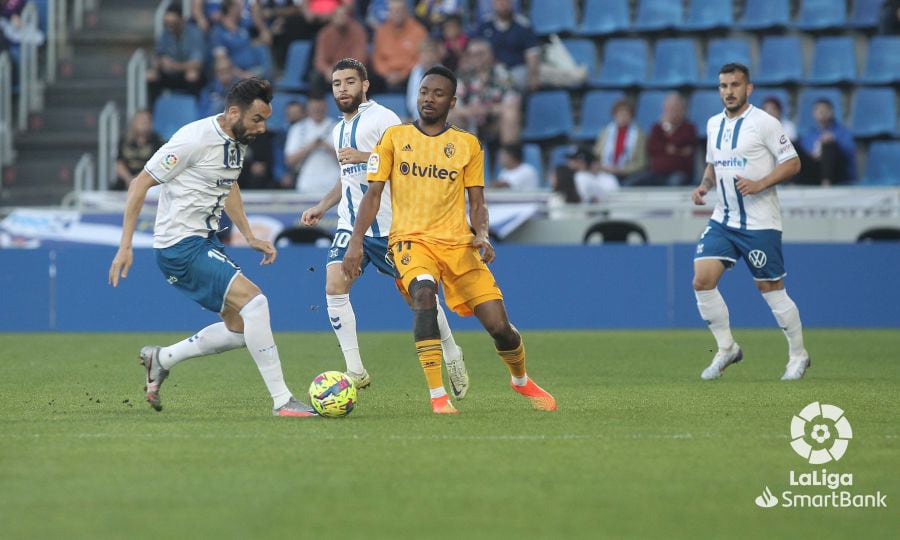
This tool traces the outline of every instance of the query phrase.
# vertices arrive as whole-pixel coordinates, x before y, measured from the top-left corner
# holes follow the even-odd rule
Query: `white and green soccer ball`
[[[327,371],[316,376],[311,383],[309,390],[309,397],[312,406],[320,416],[333,418],[345,416],[353,410],[357,402],[357,389],[349,377],[343,373],[336,371]]]

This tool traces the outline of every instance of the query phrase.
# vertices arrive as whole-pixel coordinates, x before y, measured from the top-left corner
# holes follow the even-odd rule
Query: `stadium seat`
[[[567,156],[577,149],[576,145],[567,144],[566,144],[553,147],[550,152],[548,167],[551,171],[556,169],[554,168],[564,165],[567,159]]]
[[[849,22],[850,27],[862,29],[867,28],[874,28],[878,26],[881,12],[881,6],[884,0],[854,0],[852,3],[852,10]]]
[[[852,115],[851,130],[855,137],[873,137],[883,135],[894,135],[897,131],[897,110],[895,100],[895,92],[892,88],[882,87],[880,88],[858,88],[855,92],[852,102]]]
[[[803,72],[801,43],[797,36],[768,36],[763,39],[761,47],[758,73],[750,76],[755,82],[763,84],[780,84],[801,81]]]
[[[708,52],[706,64],[706,73],[705,82],[718,86],[718,73],[722,66],[728,63],[741,63],[748,67],[751,71],[751,79],[754,75],[754,71],[751,63],[751,55],[749,42],[743,39],[733,38],[720,38],[710,40],[708,44]]]
[[[696,127],[698,138],[706,139],[706,128],[709,118],[721,112],[725,108],[719,95],[718,90],[697,90],[692,93],[690,100],[688,118]]]
[[[305,103],[306,99],[305,95],[289,93],[275,92],[271,104],[272,110],[272,114],[267,123],[267,130],[278,133],[286,131],[288,127],[285,115],[285,111],[288,103],[294,101]]]
[[[611,121],[611,111],[613,104],[625,95],[620,91],[610,91],[597,90],[586,93],[582,101],[580,123],[572,138],[582,141],[592,141],[597,138],[602,128]]]
[[[843,109],[842,96],[840,89],[836,88],[824,88],[807,88],[801,91],[798,102],[797,125],[798,133],[803,134],[805,130],[815,124],[812,114],[813,104],[818,100],[823,98],[829,100],[833,106],[835,119],[840,123],[846,125]]]
[[[684,18],[682,3],[679,1],[665,0],[639,0],[639,4],[634,24],[632,29],[641,32],[678,28],[682,26]]]
[[[616,87],[625,87],[644,84],[647,78],[648,64],[648,47],[645,39],[615,38],[607,41],[604,48],[603,61],[600,76],[596,82],[597,86]]]
[[[198,119],[199,115],[197,99],[192,95],[172,93],[164,93],[157,98],[154,105],[153,116],[154,130],[165,140],[170,139],[175,132],[183,126]]]
[[[629,6],[628,0],[585,0],[582,23],[578,30],[579,35],[590,36],[597,36],[606,35],[626,30],[630,27]]]
[[[877,36],[870,39],[865,73],[862,78],[862,82],[869,84],[890,84],[900,82],[900,36]]]
[[[576,13],[574,0],[531,0],[530,19],[535,35],[544,35],[576,32]]]
[[[693,39],[687,38],[665,38],[657,41],[655,45],[653,76],[650,86],[659,87],[676,87],[696,84],[699,80],[699,65],[696,45]]]
[[[588,81],[595,80],[599,80],[599,72],[597,68],[597,61],[596,48],[593,41],[588,39],[566,39],[562,42],[572,56],[576,63],[587,68],[588,77]]]
[[[865,174],[861,183],[869,185],[900,185],[900,141],[875,141],[870,145],[868,155]]]
[[[279,90],[286,91],[297,91],[306,90],[308,85],[305,79],[310,59],[310,55],[312,47],[312,41],[298,40],[292,42],[289,46],[285,63],[283,75],[276,85]]]
[[[551,139],[557,137],[566,136],[573,131],[572,108],[571,101],[568,93],[563,91],[532,92],[527,101],[525,127],[522,134],[522,139],[531,141]]]
[[[380,104],[396,113],[402,120],[411,116],[407,109],[406,94],[395,93],[393,94],[381,94],[374,97],[373,99]]]
[[[734,24],[733,7],[732,1],[691,0],[689,4],[687,21],[681,27],[682,30],[700,31],[718,28],[725,28],[730,27]]]
[[[812,70],[807,82],[813,84],[834,84],[854,81],[857,77],[855,47],[853,38],[846,36],[838,37],[823,37],[816,40],[813,56]]]
[[[847,23],[846,1],[842,0],[801,0],[801,6],[794,26],[799,29],[807,31],[825,30],[831,28],[843,28]]]
[[[645,134],[649,134],[652,127],[659,120],[662,113],[663,103],[670,91],[666,90],[645,90],[639,95],[636,110],[636,123]]]
[[[746,30],[769,30],[788,26],[790,22],[790,3],[783,0],[747,0],[742,19],[737,25],[738,28]]]
[[[586,231],[583,238],[583,244],[612,243],[646,244],[648,240],[647,234],[643,227],[634,222],[622,221],[605,221],[591,225]]]
[[[756,107],[761,107],[764,100],[770,97],[775,97],[780,101],[782,108],[784,117],[790,119],[794,117],[794,111],[791,106],[790,96],[787,90],[781,87],[768,87],[761,86],[755,87],[748,101]]]

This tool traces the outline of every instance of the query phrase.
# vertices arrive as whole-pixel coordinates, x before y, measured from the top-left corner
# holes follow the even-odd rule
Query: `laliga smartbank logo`
[[[779,505],[785,508],[886,508],[886,495],[878,491],[873,494],[854,493],[844,488],[853,488],[854,476],[848,472],[831,472],[823,468],[819,470],[805,471],[789,470],[788,483],[794,490],[784,490],[777,496],[766,485],[761,495],[755,498],[755,504],[761,508],[772,508]],[[853,438],[852,428],[842,409],[834,405],[812,402],[792,418],[790,427],[791,445],[794,451],[811,465],[820,465],[841,459],[847,450],[849,440]],[[804,492],[812,490],[816,493]]]

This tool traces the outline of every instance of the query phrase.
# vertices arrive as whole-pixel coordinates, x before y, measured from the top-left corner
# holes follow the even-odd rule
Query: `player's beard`
[[[427,125],[441,125],[446,123],[447,113],[441,114],[435,106],[430,112],[426,112],[424,109],[420,108],[419,113],[421,123]]]
[[[257,136],[248,134],[243,121],[244,119],[242,114],[232,126],[231,129],[236,141],[242,144],[247,145],[251,144]]]
[[[336,98],[335,101],[338,108],[342,113],[352,113],[357,111],[363,99],[363,93],[355,95],[350,95],[350,101],[348,105],[342,106],[340,100]]]
[[[742,96],[735,96],[736,101],[736,105],[729,106],[725,103],[726,110],[733,113],[739,110],[746,104],[747,100],[747,96],[746,94]]]

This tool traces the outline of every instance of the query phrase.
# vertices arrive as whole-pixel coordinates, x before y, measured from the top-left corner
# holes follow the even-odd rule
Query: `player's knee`
[[[240,314],[243,319],[245,319],[249,316],[261,315],[267,318],[269,313],[269,306],[267,298],[264,294],[260,293],[249,300],[240,310]]]
[[[695,291],[699,291],[710,290],[716,287],[716,283],[712,280],[705,276],[695,275],[693,279],[692,286]]]
[[[408,291],[410,297],[412,301],[412,308],[415,310],[427,310],[436,309],[436,299],[437,287],[435,281],[429,276],[421,276],[413,280],[409,286]]]
[[[496,342],[510,343],[518,340],[518,336],[517,334],[508,320],[500,319],[488,320],[484,325],[485,329]]]
[[[236,333],[244,333],[244,325],[243,320],[240,314],[229,308],[222,311],[221,316],[227,329],[231,332]]]

